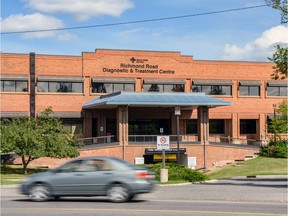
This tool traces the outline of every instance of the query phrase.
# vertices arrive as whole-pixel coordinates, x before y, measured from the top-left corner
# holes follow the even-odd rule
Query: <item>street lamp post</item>
[[[179,125],[179,116],[181,115],[181,111],[180,107],[175,107],[176,124],[177,130],[177,163],[180,164],[180,147],[179,140],[180,142],[180,137],[179,132],[180,134]]]

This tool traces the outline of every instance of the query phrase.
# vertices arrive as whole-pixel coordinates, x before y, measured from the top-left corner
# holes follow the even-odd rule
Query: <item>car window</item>
[[[108,162],[110,161],[100,160],[93,160],[94,163],[97,168],[97,170],[101,171],[110,170],[112,169],[112,167],[110,163]]]
[[[78,171],[81,165],[82,161],[83,160],[76,160],[78,161],[73,161],[65,164],[58,169],[58,172],[73,172]]]

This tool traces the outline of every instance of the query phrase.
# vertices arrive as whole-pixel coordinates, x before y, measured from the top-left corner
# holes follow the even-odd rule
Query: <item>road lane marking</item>
[[[215,211],[211,211],[191,210],[166,210],[158,209],[160,210],[154,209],[156,210],[146,209],[119,209],[91,208],[1,208],[2,212],[4,210],[9,210],[10,212],[14,210],[19,211],[24,211],[22,210],[29,211],[38,211],[36,212],[43,211],[93,211],[105,211],[109,212],[110,211],[117,212],[121,211],[122,212],[137,212],[158,213],[195,213],[210,214],[214,215],[216,214],[225,215],[229,214],[230,215],[250,215],[271,216],[288,216],[285,214],[281,214],[254,212],[231,212]]]

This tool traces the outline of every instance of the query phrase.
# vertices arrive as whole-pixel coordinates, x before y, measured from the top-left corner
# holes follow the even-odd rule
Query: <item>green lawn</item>
[[[224,168],[217,171],[208,173],[208,176],[212,179],[226,178],[238,176],[247,176],[268,175],[287,175],[287,158],[271,158],[259,157],[257,158],[245,161],[243,165],[241,166],[230,165]]]
[[[27,175],[24,175],[22,170],[22,166],[16,165],[9,166],[11,165],[3,166],[1,164],[1,185],[19,184],[23,178],[24,178],[28,175],[30,175],[34,173],[42,172],[47,170],[47,168],[28,168],[28,172]]]

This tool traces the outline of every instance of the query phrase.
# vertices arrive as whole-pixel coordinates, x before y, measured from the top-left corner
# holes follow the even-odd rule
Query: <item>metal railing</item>
[[[81,138],[77,140],[81,142],[85,143],[84,144],[84,145],[101,144],[111,143],[115,142],[115,138],[114,135],[109,135],[111,136],[103,136],[95,137]]]
[[[161,136],[159,135],[129,135],[129,139],[128,137],[129,142],[138,143],[155,143],[156,145],[157,140],[157,136]],[[198,136],[196,135],[180,135],[179,138],[180,138],[179,142],[181,143],[198,142]],[[167,135],[168,136],[170,137],[170,142],[176,142],[177,140],[177,135]],[[167,136],[166,135],[162,135],[165,136]]]
[[[259,142],[255,139],[234,138],[230,137],[216,136],[210,136],[209,138],[209,142],[211,143],[218,144],[216,143],[223,144],[227,144],[248,145],[259,145],[260,140]],[[81,138],[77,140],[84,142],[84,145],[102,144],[106,144],[113,143],[117,142],[114,135],[109,135],[111,136],[103,136],[95,137]],[[138,144],[143,144],[147,143],[152,144],[156,144],[157,142],[157,136],[160,136],[158,135],[129,135],[128,137],[128,141],[129,143]],[[199,143],[197,135],[179,135],[179,143],[184,144],[188,144]],[[170,142],[177,142],[177,135],[167,135],[168,136],[170,137]]]

